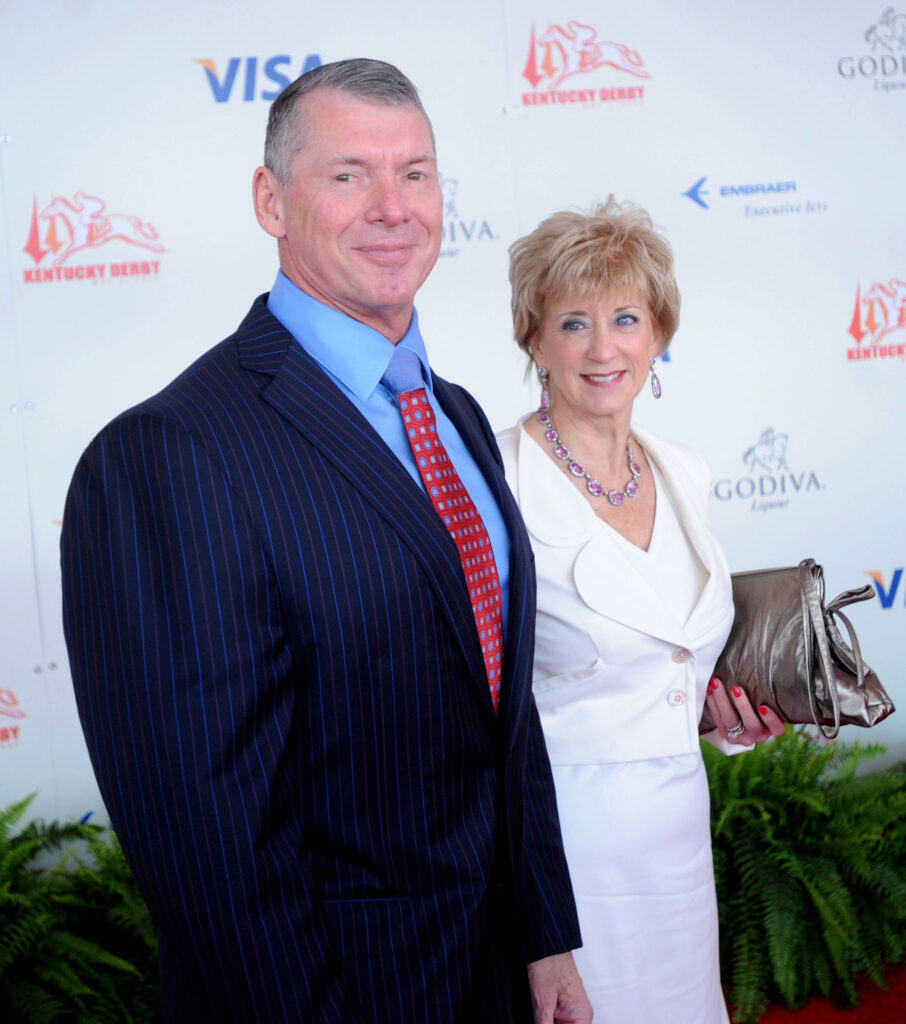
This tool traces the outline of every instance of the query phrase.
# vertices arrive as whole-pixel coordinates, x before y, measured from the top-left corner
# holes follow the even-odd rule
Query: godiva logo
[[[756,442],[743,453],[742,460],[748,472],[737,477],[716,480],[713,487],[714,498],[720,502],[741,501],[750,503],[750,511],[767,512],[788,507],[792,499],[799,495],[814,491],[822,491],[824,487],[813,470],[795,470],[790,467],[787,458],[789,435],[777,432],[769,426],[762,433]]]
[[[840,77],[852,81],[860,80],[871,82],[874,90],[884,92],[906,88],[906,13],[899,12],[890,5],[883,10],[878,21],[867,28],[863,33],[865,47],[869,52],[841,57],[837,62],[837,71]]]
[[[499,235],[495,233],[487,219],[468,212],[460,212],[458,199],[460,183],[458,179],[440,176],[440,181],[444,201],[442,246],[440,252],[441,257],[457,257],[462,251],[464,246],[484,241],[494,241],[499,239]]]

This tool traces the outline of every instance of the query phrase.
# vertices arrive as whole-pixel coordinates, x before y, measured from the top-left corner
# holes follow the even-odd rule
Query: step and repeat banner
[[[645,392],[635,407],[640,424],[700,449],[714,470],[712,520],[734,569],[789,564],[811,555],[825,566],[829,594],[870,582],[878,596],[852,611],[866,657],[903,710],[870,733],[845,729],[845,738],[884,742],[892,759],[906,757],[904,486],[906,457],[901,398],[906,382],[906,1],[853,0],[669,3],[664,0],[465,0],[451,5],[350,0],[342,8],[274,1],[260,10],[237,0],[45,0],[39,5],[0,3],[0,560],[0,806],[36,791],[36,812],[45,816],[103,815],[74,707],[60,620],[59,539],[65,494],[75,462],[94,433],[118,412],[156,390],[232,329],[276,275],[276,244],[258,228],[251,205],[251,175],[261,158],[268,103],[309,67],[346,57],[374,56],[396,63],[418,84],[436,132],[445,203],[442,255],[417,304],[435,368],[472,389],[499,430],[538,401],[512,337],[507,276],[507,245],[558,208],[587,206],[612,194],[646,207],[674,246],[683,301],[680,331],[658,371],[665,395],[656,405]]]

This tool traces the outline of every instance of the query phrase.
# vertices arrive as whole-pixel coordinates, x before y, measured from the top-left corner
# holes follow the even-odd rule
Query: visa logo
[[[257,99],[269,101],[275,99],[294,79],[291,73],[293,58],[288,55],[276,55],[265,59],[254,57],[231,57],[223,71],[219,72],[214,60],[207,58],[194,58],[195,62],[201,64],[216,103],[226,103],[232,98],[238,78],[242,81],[241,90],[243,102],[251,102]],[[306,56],[298,75],[303,74],[323,64],[319,54],[312,53]]]
[[[882,608],[887,609],[892,607],[896,598],[903,577],[904,569],[901,567],[894,570],[889,584],[885,582],[884,575],[878,571],[867,572],[868,576],[873,580]]]

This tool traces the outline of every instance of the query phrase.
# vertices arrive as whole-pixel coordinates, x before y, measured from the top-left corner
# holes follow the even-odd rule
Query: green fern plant
[[[29,797],[0,811],[0,1003],[15,1024],[46,1024],[50,1022],[77,1022],[81,1024],[149,1024],[159,1018],[156,939],[148,911],[139,894],[118,843],[108,829],[85,823],[58,824],[33,821],[19,829],[33,798]],[[38,866],[51,853],[60,858],[52,869]]]
[[[740,756],[728,757],[703,743],[711,793],[712,834],[721,936],[721,966],[738,1022],[757,1022],[770,998],[798,1008],[816,991],[826,995],[836,986],[851,1005],[857,1002],[855,978],[863,972],[883,987],[885,964],[900,961],[906,948],[906,770],[902,764],[885,771],[860,774],[856,769],[885,751],[880,745],[821,744],[806,732],[789,728],[785,734]]]

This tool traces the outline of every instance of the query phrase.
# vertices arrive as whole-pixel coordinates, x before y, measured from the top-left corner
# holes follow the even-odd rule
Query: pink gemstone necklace
[[[631,438],[627,439],[627,452],[628,464],[632,477],[623,491],[615,489],[608,491],[599,481],[588,474],[583,464],[572,456],[568,448],[561,440],[552,420],[549,410],[542,404],[537,413],[537,419],[544,429],[544,438],[553,445],[553,451],[556,457],[567,462],[569,472],[576,477],[586,479],[587,490],[595,497],[606,496],[612,505],[621,506],[626,498],[635,498],[640,490],[638,480],[641,475],[641,469],[635,459]]]

